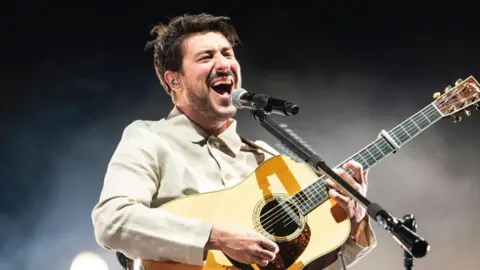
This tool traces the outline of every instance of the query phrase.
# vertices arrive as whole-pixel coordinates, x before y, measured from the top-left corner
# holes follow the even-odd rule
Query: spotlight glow
[[[108,266],[106,262],[98,255],[91,252],[83,252],[79,254],[73,259],[70,269],[71,270],[108,270]]]

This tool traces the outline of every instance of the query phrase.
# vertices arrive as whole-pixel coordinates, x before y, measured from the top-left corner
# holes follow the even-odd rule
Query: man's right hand
[[[261,266],[265,266],[276,257],[279,250],[279,248],[277,244],[256,231],[239,228],[229,228],[215,224],[212,229],[209,241],[206,248],[220,250],[233,259],[239,262],[247,264],[257,264]]]

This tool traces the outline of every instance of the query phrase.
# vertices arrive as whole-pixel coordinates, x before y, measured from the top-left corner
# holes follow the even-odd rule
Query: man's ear
[[[172,91],[178,91],[182,88],[180,86],[180,81],[178,72],[167,70],[164,74],[164,80],[167,85],[168,83],[168,85]]]

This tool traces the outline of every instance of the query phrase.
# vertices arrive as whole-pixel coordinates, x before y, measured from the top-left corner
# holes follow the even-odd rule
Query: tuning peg
[[[469,116],[471,115],[471,111],[470,111],[466,109],[465,112],[466,115]]]
[[[444,90],[445,94],[446,93],[452,89],[453,88],[449,85],[450,86],[447,86]]]
[[[478,110],[480,110],[480,104],[478,103],[475,104],[475,109]]]
[[[441,95],[441,93],[439,92],[435,92],[437,93],[434,93],[433,97],[434,99],[438,99]]]
[[[459,115],[454,115],[453,118],[454,120],[453,121],[454,123],[458,123],[462,121],[462,117]]]
[[[460,84],[462,81],[462,79],[457,79],[455,83],[456,86]]]

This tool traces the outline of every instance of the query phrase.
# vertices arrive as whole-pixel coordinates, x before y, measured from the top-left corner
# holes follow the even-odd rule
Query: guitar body
[[[281,208],[289,203],[288,198],[316,181],[320,177],[305,164],[296,162],[281,154],[262,163],[248,178],[235,186],[220,191],[198,194],[174,200],[161,207],[176,215],[211,221],[215,223],[255,229],[279,244],[280,251],[275,260],[265,267],[241,264],[229,259],[222,252],[215,250],[209,251],[205,266],[196,266],[177,263],[146,260],[141,260],[141,265],[147,270],[199,270],[222,269],[260,269],[264,270],[283,269],[321,269],[333,263],[337,258],[337,251],[348,238],[350,233],[350,222],[343,211],[332,211],[340,207],[334,207],[334,201],[326,200],[305,216],[296,208],[289,208],[282,212]]]

